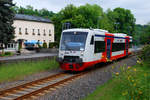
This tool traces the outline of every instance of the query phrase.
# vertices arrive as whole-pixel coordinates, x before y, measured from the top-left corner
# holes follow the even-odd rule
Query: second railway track
[[[54,89],[61,86],[62,86],[71,81],[74,79],[75,79],[83,75],[88,72],[82,72],[84,73],[75,74],[71,74],[61,73],[49,76],[49,77],[44,78],[37,80],[27,83],[21,85],[8,89],[0,91],[0,100],[21,100],[30,99],[34,99],[42,94],[46,94],[44,93],[49,92],[57,89]]]

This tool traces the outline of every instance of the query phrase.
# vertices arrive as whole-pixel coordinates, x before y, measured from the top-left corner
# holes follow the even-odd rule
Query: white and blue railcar
[[[130,45],[132,42],[132,37],[122,33],[117,33],[111,34],[113,33],[108,33],[108,31],[99,29],[68,29],[63,31],[61,36],[60,43],[58,59],[57,59],[59,62],[61,68],[65,70],[80,71],[84,70],[85,68],[90,67],[98,63],[103,62],[111,61],[128,55],[131,54],[131,50],[129,49]]]

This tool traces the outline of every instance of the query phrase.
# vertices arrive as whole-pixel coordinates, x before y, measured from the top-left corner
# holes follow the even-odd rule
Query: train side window
[[[94,43],[94,36],[92,36],[91,39],[90,44],[93,45]]]
[[[113,43],[112,46],[112,52],[124,50],[125,48],[125,43]]]
[[[95,41],[94,53],[100,53],[105,51],[105,41]]]

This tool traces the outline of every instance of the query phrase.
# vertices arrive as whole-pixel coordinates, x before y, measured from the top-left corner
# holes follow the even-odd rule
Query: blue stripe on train
[[[103,35],[94,35],[97,37],[103,37],[116,38],[122,39],[126,39],[128,38],[120,37],[116,37]],[[131,39],[131,38],[130,37],[130,39]]]

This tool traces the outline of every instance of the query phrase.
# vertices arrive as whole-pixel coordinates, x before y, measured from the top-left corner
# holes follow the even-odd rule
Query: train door
[[[111,39],[107,39],[107,50],[106,48],[107,52],[106,50],[107,58],[110,59],[111,55]]]
[[[127,38],[125,44],[126,56],[128,56],[129,43],[129,40]]]

